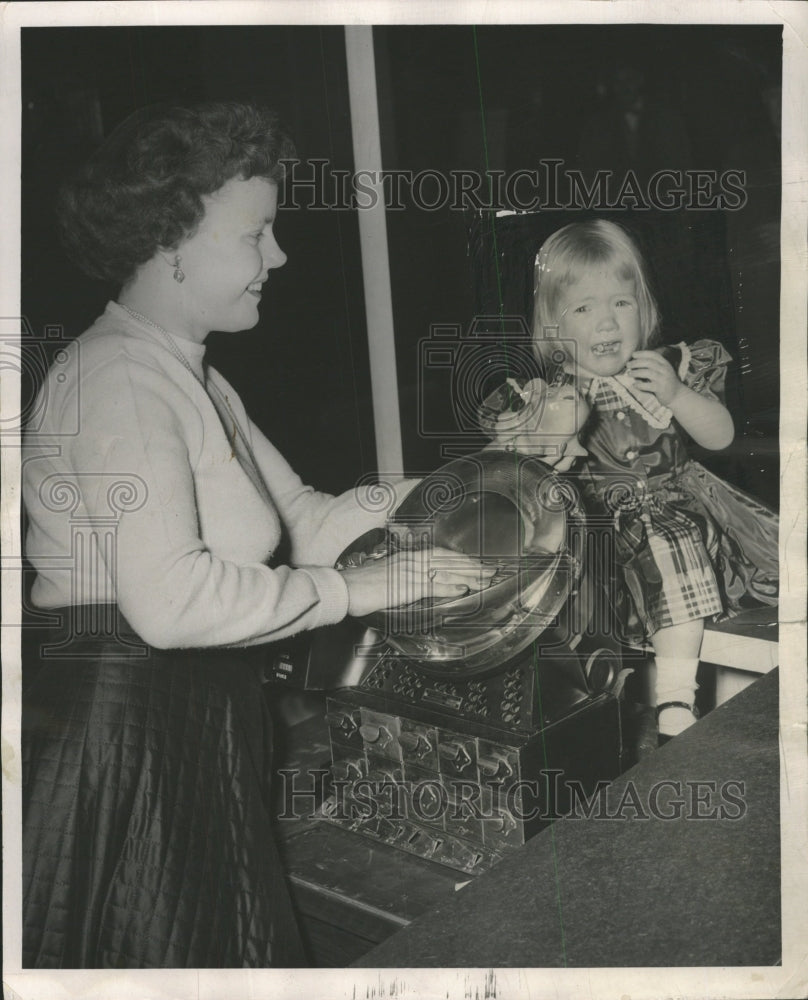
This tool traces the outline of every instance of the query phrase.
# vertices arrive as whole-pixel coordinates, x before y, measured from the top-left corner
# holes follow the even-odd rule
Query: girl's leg
[[[658,630],[652,637],[655,654],[656,678],[655,686],[657,707],[672,702],[680,702],[693,706],[697,687],[696,678],[704,628],[704,619],[698,619]],[[670,706],[659,713],[659,730],[662,735],[676,736],[695,721],[692,712],[680,706]]]

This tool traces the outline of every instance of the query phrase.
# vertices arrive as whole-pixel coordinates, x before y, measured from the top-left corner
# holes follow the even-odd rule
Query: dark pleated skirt
[[[252,967],[297,966],[304,962],[296,924],[273,837],[269,797],[271,728],[258,669],[260,650],[157,650],[143,645],[122,619],[113,615],[116,635],[85,636],[67,619],[62,630],[42,629],[25,648],[23,677],[23,966],[45,968]]]

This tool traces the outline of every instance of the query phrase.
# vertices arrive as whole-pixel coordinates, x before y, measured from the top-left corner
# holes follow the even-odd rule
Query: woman
[[[425,596],[453,596],[486,582],[477,562],[457,556],[451,564],[406,553],[340,572],[331,566],[348,541],[382,520],[360,496],[329,497],[305,487],[248,417],[235,391],[204,362],[204,340],[212,330],[234,332],[255,326],[265,282],[286,259],[272,232],[283,160],[294,152],[272,113],[254,105],[213,104],[138,113],[118,129],[62,194],[58,216],[66,248],[88,274],[120,283],[120,295],[70,349],[72,378],[51,373],[43,390],[44,419],[27,443],[23,490],[28,517],[27,554],[37,572],[31,595],[35,607],[61,610],[64,642],[49,634],[26,664],[23,721],[24,791],[24,966],[50,967],[233,967],[301,964],[303,957],[271,834],[267,800],[269,733],[259,674],[260,652],[259,644],[389,606],[392,585],[406,602]],[[289,536],[294,567],[269,565],[284,530]],[[66,430],[77,413],[78,434]]]

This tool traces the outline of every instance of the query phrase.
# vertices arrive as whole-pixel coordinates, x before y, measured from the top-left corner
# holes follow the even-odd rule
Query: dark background
[[[776,233],[779,222],[779,140],[763,99],[780,85],[781,29],[769,26],[582,26],[401,26],[374,28],[384,167],[388,169],[518,169],[552,157],[580,167],[600,154],[582,139],[593,120],[608,113],[610,75],[616,63],[629,64],[643,75],[647,101],[676,124],[675,167],[747,169],[749,202],[742,212],[692,211],[657,222],[674,230],[679,249],[666,260],[664,239],[652,264],[663,314],[663,340],[719,338],[735,357],[728,393],[739,436],[727,454],[706,457],[715,470],[775,506],[778,486],[779,258],[760,233]],[[300,158],[326,158],[334,169],[353,169],[343,28],[253,26],[225,28],[27,28],[22,31],[23,143],[22,309],[35,333],[54,323],[74,337],[89,325],[116,291],[85,278],[66,260],[54,236],[52,201],[59,182],[122,118],[144,104],[173,99],[262,98],[278,109],[297,142]],[[209,338],[211,360],[237,387],[251,415],[306,480],[327,491],[343,490],[376,466],[356,212],[302,210],[284,210],[275,228],[290,261],[275,275],[255,331]],[[430,212],[412,206],[387,215],[406,470],[421,473],[441,463],[441,439],[419,427],[419,399],[427,397],[448,429],[453,413],[444,380],[421,367],[420,345],[435,324],[455,324],[465,331],[485,302],[480,290],[490,278],[491,259],[469,251],[469,235],[482,221],[448,208]],[[531,237],[499,265],[512,284],[525,269],[524,254],[567,219],[546,211],[532,224]]]
[[[746,169],[748,202],[743,211],[692,211],[673,213],[624,212],[626,226],[652,231],[650,262],[663,319],[662,338],[666,343],[710,337],[723,342],[735,360],[728,377],[728,400],[736,425],[736,441],[725,454],[695,454],[717,472],[775,506],[778,501],[780,143],[763,99],[781,84],[782,36],[779,26],[581,25],[576,26],[396,27],[375,29],[382,124],[382,157],[386,169],[535,168],[541,159],[560,159],[570,168],[626,168],[583,137],[591,122],[609,111],[609,73],[620,63],[643,73],[647,100],[665,119],[670,142],[661,164],[671,169]],[[569,212],[544,211],[531,219],[474,219],[449,210],[430,212],[412,210],[388,213],[405,460],[414,468],[432,468],[440,462],[441,436],[417,436],[421,397],[428,402],[433,426],[448,428],[455,422],[444,373],[422,370],[418,347],[434,323],[458,324],[466,331],[474,316],[493,311],[484,286],[504,285],[505,313],[521,312],[530,324],[530,304],[511,292],[523,286],[537,247],[552,231],[573,220]],[[481,249],[476,239],[483,228],[490,236]],[[774,232],[775,250],[760,234]],[[497,246],[489,234],[497,226]]]

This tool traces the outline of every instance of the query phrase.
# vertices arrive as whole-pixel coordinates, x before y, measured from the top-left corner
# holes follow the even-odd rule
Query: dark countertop
[[[366,954],[355,965],[365,967],[481,967],[768,966],[779,963],[781,950],[780,913],[778,698],[777,671],[771,672],[615,781],[604,794],[604,813],[625,818],[560,819],[519,851]],[[651,814],[652,792],[662,782],[678,782],[684,807],[680,818],[662,819]],[[657,811],[672,811],[670,784],[659,794]],[[649,818],[637,818],[638,808]]]

